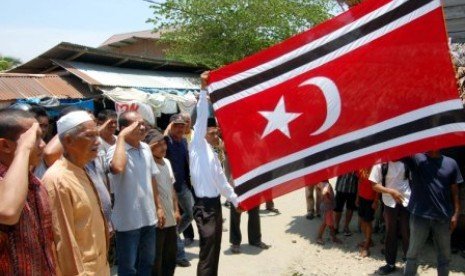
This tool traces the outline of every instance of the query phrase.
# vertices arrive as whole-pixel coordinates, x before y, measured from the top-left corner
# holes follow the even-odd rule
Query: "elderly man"
[[[191,123],[192,121],[191,116],[189,113],[183,112],[184,113],[180,113],[180,115],[184,121],[185,123],[185,127],[183,136],[186,140],[188,145],[191,142],[194,131],[193,131]],[[192,225],[193,224],[189,224],[185,230],[183,232],[184,238],[184,243],[187,247],[188,246],[192,244],[194,240],[194,233]],[[178,245],[178,259],[182,259],[185,254],[184,249],[183,247]],[[165,136],[169,136],[171,129],[172,123],[170,123],[170,124],[165,131]],[[178,265],[183,265],[183,263],[178,263]],[[190,186],[191,190],[192,192],[192,186],[191,188]]]
[[[0,275],[52,275],[56,274],[55,267],[51,211],[49,206],[47,192],[39,180],[29,172],[29,167],[37,165],[40,161],[42,152],[45,145],[41,137],[41,131],[38,123],[31,113],[20,110],[5,110],[0,110],[0,253]]]
[[[186,127],[186,123],[180,114],[175,114],[171,116],[169,129],[166,137],[167,147],[166,157],[171,163],[175,178],[174,188],[178,198],[178,203],[182,211],[181,221],[178,226],[178,232],[179,234],[186,230],[193,220],[193,197],[190,188],[190,181],[188,157],[188,148],[187,141],[184,135]],[[190,263],[187,259],[183,242],[178,235],[177,256],[177,266],[186,267],[190,266]]]
[[[220,198],[220,194],[224,195],[241,213],[242,209],[238,205],[238,201],[237,196],[227,180],[217,156],[206,140],[207,131],[208,107],[206,92],[205,90],[209,73],[206,72],[201,75],[202,83],[202,88],[197,106],[197,118],[194,128],[194,135],[189,150],[189,154],[190,170],[192,178],[192,182],[197,199],[194,208],[194,217],[199,230],[200,240],[200,244],[199,261],[197,269],[197,275],[217,275],[222,231],[222,215]]]
[[[158,192],[156,177],[160,172],[153,158],[150,147],[142,141],[148,132],[141,114],[134,112],[126,112],[120,115],[118,122],[121,131],[118,136],[116,143],[108,149],[107,158],[111,174],[110,179],[115,197],[112,221],[116,230],[116,249],[118,260],[118,275],[151,275],[156,252],[156,224],[162,229],[165,223],[165,216]]]
[[[86,111],[73,111],[64,116],[56,123],[60,142],[63,148],[63,157],[52,165],[44,175],[43,181],[48,191],[52,208],[53,230],[58,258],[58,267],[63,275],[109,275],[109,266],[107,260],[108,238],[108,230],[98,195],[85,170],[86,164],[97,156],[98,148],[98,132],[96,124],[91,116]]]
[[[186,139],[188,143],[190,143],[194,132],[192,128],[192,122],[191,115],[188,113],[181,113],[181,116],[184,120],[186,124],[185,127],[184,136]]]
[[[189,168],[188,157],[188,148],[186,139],[184,137],[186,123],[180,114],[175,114],[170,118],[171,126],[169,133],[166,137],[167,145],[167,149],[166,158],[169,159],[172,165],[175,178],[174,188],[175,188],[179,201],[180,207],[184,210],[178,230],[179,232],[183,232],[191,222],[193,218],[192,210],[193,206],[193,200],[190,188]]]

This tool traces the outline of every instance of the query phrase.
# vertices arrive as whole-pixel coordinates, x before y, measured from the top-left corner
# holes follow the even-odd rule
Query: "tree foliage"
[[[205,66],[213,68],[238,60],[277,43],[309,28],[331,17],[330,11],[334,8],[336,2],[332,0],[198,0],[167,0],[162,3],[152,5],[153,13],[153,18],[149,19],[155,26],[155,31],[162,31],[160,42],[167,46],[166,54],[167,58]]]
[[[8,70],[20,64],[21,64],[21,61],[18,59],[13,57],[5,56],[1,56],[0,54],[0,72]]]
[[[357,5],[364,1],[365,0],[345,0],[342,2],[344,2],[350,7],[352,7]]]

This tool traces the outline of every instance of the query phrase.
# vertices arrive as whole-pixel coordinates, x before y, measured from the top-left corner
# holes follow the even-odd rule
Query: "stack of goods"
[[[455,66],[458,81],[459,93],[460,96],[464,102],[465,104],[465,44],[455,44],[455,43],[451,45],[452,58]]]

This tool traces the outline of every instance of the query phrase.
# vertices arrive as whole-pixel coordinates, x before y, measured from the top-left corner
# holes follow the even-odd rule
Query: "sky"
[[[87,46],[96,47],[111,36],[115,34],[153,29],[153,25],[145,22],[152,14],[149,3],[142,0],[77,0],[73,1],[65,0],[1,0],[0,9],[0,55],[16,57],[25,62],[39,55],[61,42],[69,42]]]

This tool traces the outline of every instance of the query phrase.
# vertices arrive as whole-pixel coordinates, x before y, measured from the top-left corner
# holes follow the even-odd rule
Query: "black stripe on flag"
[[[210,97],[213,103],[263,82],[270,80],[294,69],[311,62],[361,38],[410,13],[411,13],[434,0],[411,0],[406,2],[398,7],[347,33],[338,38],[333,40],[302,55],[296,57],[284,63],[250,77],[234,83],[230,85],[213,91],[210,95]]]
[[[235,192],[239,196],[261,185],[279,177],[286,175],[293,172],[319,163],[332,158],[361,149],[388,141],[397,138],[435,127],[460,122],[465,122],[465,114],[463,109],[448,111],[423,118],[405,124],[390,128],[354,141],[348,142],[325,150],[281,166],[277,168],[257,176],[235,187]]]

